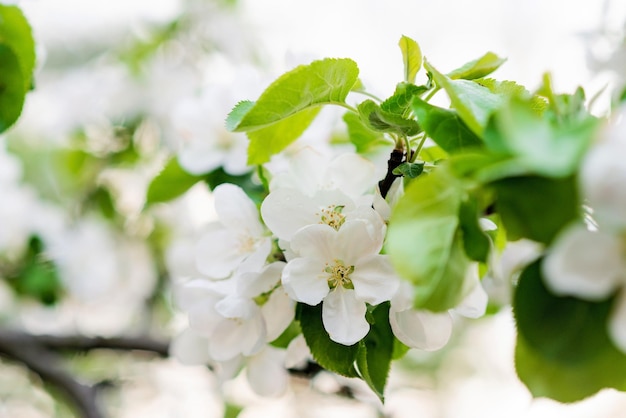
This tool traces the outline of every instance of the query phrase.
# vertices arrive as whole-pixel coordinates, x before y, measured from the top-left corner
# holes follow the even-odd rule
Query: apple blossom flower
[[[289,261],[283,272],[282,283],[287,292],[292,299],[314,306],[323,301],[322,310],[323,323],[332,340],[345,345],[351,345],[362,339],[367,333],[370,327],[365,317],[367,307],[366,303],[376,305],[388,300],[395,294],[398,286],[398,279],[386,256],[379,254],[383,243],[383,234],[371,234],[366,221],[356,220],[345,222],[338,230],[326,224],[310,225],[299,230],[294,236],[291,242],[291,248],[297,257]]]
[[[259,218],[258,210],[255,205],[240,187],[230,184],[222,184],[215,188],[214,192],[215,200],[215,208],[220,222],[212,224],[208,231],[201,237],[196,246],[196,263],[199,271],[211,278],[222,279],[230,275],[240,263],[249,258],[257,258],[264,262],[270,253],[272,245],[271,240]]]

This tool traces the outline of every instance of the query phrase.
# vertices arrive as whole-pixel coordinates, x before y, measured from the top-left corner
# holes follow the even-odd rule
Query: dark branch
[[[397,167],[401,165],[404,159],[404,154],[402,150],[394,149],[391,153],[388,162],[388,167],[387,172],[385,178],[378,183],[381,194],[384,199],[386,197],[392,185],[396,178],[401,177],[401,175],[393,174],[393,172]]]
[[[55,387],[68,398],[84,418],[104,418],[97,402],[96,390],[91,386],[80,383],[76,378],[60,367],[61,361],[60,357],[37,343],[36,337],[21,333],[1,331],[0,340],[0,354],[10,358],[23,364],[36,374],[45,382]]]
[[[104,414],[100,410],[97,400],[97,391],[95,387],[83,384],[61,367],[62,359],[57,353],[61,351],[83,352],[95,349],[107,349],[129,351],[139,350],[154,353],[163,357],[167,357],[169,344],[146,336],[136,337],[115,337],[111,338],[78,336],[32,335],[21,331],[0,329],[0,354],[19,362],[38,375],[45,382],[55,387],[64,394],[84,418],[103,418]]]

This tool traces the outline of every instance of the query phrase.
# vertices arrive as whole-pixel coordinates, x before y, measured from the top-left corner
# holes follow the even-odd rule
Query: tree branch
[[[96,388],[79,382],[77,378],[69,373],[61,367],[62,360],[57,351],[67,351],[82,352],[97,349],[106,349],[130,351],[138,350],[154,353],[162,357],[167,357],[169,344],[162,341],[158,341],[146,336],[134,337],[116,337],[112,338],[77,336],[32,335],[22,331],[14,330],[0,329],[0,354],[19,362],[38,375],[45,382],[55,387],[66,396],[84,418],[105,418],[98,404]]]
[[[403,162],[404,158],[404,154],[402,150],[394,149],[391,153],[388,162],[388,167],[387,172],[385,178],[381,180],[378,184],[382,197],[385,198],[389,191],[392,185],[396,178],[401,177],[400,175],[393,174],[393,170],[399,166]]]

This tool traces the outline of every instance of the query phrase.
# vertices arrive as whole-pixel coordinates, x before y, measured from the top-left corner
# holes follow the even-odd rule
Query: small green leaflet
[[[401,175],[411,179],[417,178],[421,174],[423,173],[424,169],[424,162],[414,163],[407,162],[403,162],[397,167],[393,170],[393,174],[397,175]]]
[[[390,143],[381,132],[374,131],[367,127],[357,114],[350,112],[346,112],[343,117],[343,119],[346,125],[350,142],[355,145],[357,153],[361,154],[365,153],[378,146],[383,145],[389,145]]]
[[[358,105],[358,110],[362,121],[371,129],[375,131],[393,133],[403,136],[414,136],[422,130],[417,122],[411,119],[406,119],[400,115],[384,111],[378,104],[371,100],[366,100]]]
[[[476,135],[481,136],[489,118],[492,113],[502,105],[502,98],[490,91],[486,88],[472,81],[459,79],[454,80],[444,75],[438,71],[425,60],[424,66],[429,72],[438,86],[444,89],[450,98],[452,107],[456,109],[460,117],[465,123]]]
[[[435,141],[442,149],[449,153],[457,152],[482,146],[482,140],[467,127],[456,111],[433,106],[415,96],[412,103],[412,107],[421,127],[425,130],[429,137]]]
[[[477,59],[469,62],[447,74],[450,79],[461,79],[472,80],[484,77],[490,74],[500,67],[506,60],[505,58],[501,58],[492,52],[486,52],[484,55]]]
[[[196,176],[188,173],[180,166],[176,158],[171,158],[160,173],[153,179],[149,186],[147,191],[146,204],[152,204],[160,202],[165,202],[173,199],[183,194],[198,182],[202,180],[205,176]]]
[[[418,96],[429,89],[425,86],[418,86],[406,83],[398,83],[393,95],[380,104],[381,109],[386,112],[396,114],[405,117],[409,116],[411,108],[411,103],[414,97]]]
[[[410,38],[403,35],[399,41],[399,46],[401,50],[404,64],[404,81],[408,83],[414,83],[416,76],[420,69],[422,64],[422,55],[421,50],[417,42]]]

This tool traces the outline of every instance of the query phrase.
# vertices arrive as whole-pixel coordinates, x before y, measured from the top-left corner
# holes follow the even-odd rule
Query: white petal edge
[[[356,297],[354,290],[338,287],[329,293],[325,299],[322,308],[322,318],[324,327],[328,333],[331,340],[344,345],[352,345],[364,338],[369,331],[370,326],[365,318],[365,314],[367,309],[365,302],[359,301]]]

